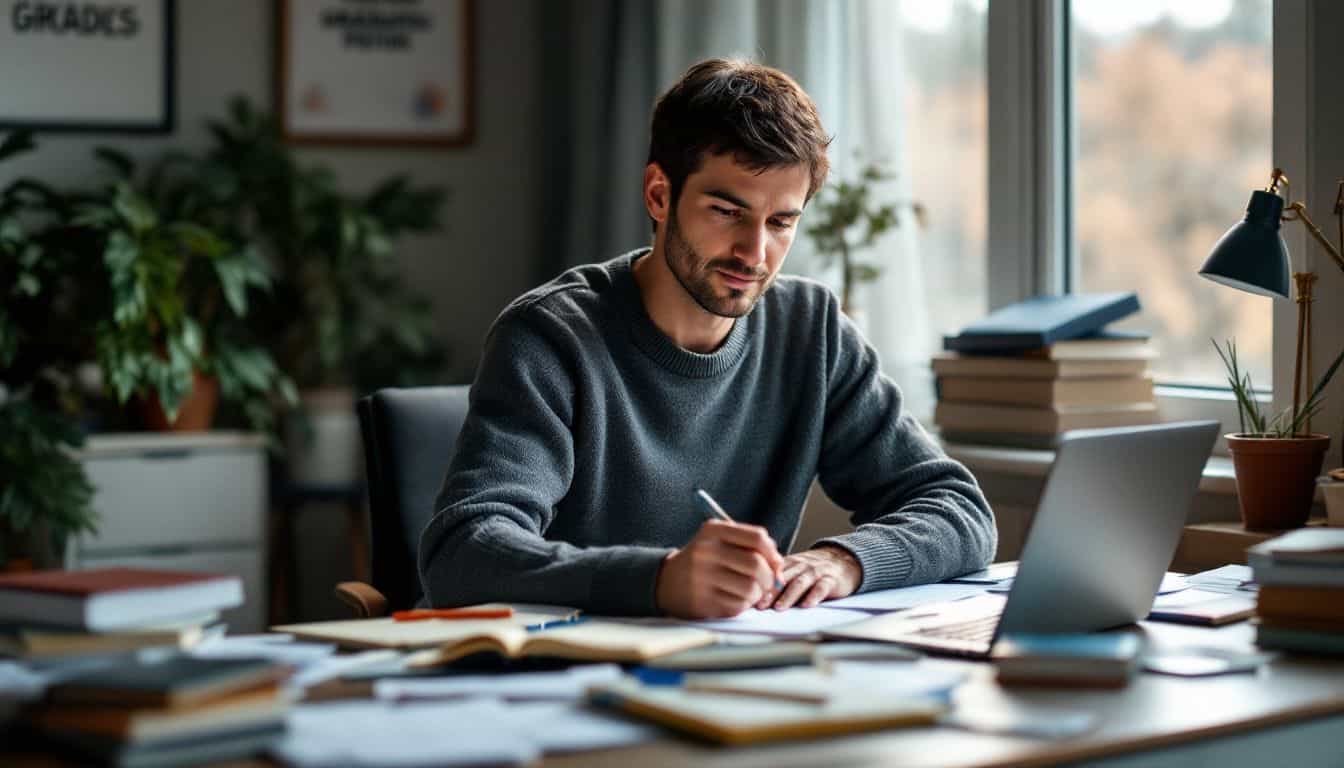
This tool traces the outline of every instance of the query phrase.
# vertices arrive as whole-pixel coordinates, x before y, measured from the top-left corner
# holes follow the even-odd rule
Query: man
[[[811,100],[787,74],[751,63],[714,59],[693,66],[656,104],[642,195],[655,229],[653,247],[569,271],[511,303],[491,328],[454,460],[420,546],[420,571],[427,600],[437,606],[503,601],[563,604],[607,614],[665,614],[693,618],[733,616],[750,607],[782,609],[871,590],[936,581],[986,566],[997,545],[992,513],[969,471],[944,455],[903,407],[897,386],[880,372],[877,355],[839,310],[835,296],[816,281],[777,275],[798,229],[804,206],[825,180],[827,138]],[[851,511],[857,529],[784,557],[776,543],[791,543],[814,476],[834,501]],[[712,493],[735,521],[708,520],[695,501],[697,487]]]

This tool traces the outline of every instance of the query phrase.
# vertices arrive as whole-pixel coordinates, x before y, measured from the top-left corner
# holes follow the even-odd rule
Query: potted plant
[[[60,300],[66,281],[65,266],[48,257],[35,233],[47,223],[46,188],[19,180],[0,190],[0,369],[0,477],[0,571],[58,565],[67,540],[73,535],[96,530],[96,518],[91,503],[93,490],[73,452],[83,444],[70,385],[76,356],[62,334],[53,333],[51,317],[66,312],[69,304]],[[33,148],[31,134],[13,133],[0,142],[0,161]]]
[[[445,195],[439,188],[414,186],[404,177],[387,178],[366,195],[350,195],[339,190],[333,173],[324,167],[304,167],[284,141],[275,119],[241,99],[233,100],[227,119],[208,123],[214,143],[203,158],[178,175],[184,181],[168,196],[179,215],[241,240],[256,241],[273,273],[272,290],[248,320],[258,338],[267,338],[268,347],[284,372],[298,384],[301,407],[286,427],[289,473],[301,484],[336,485],[352,483],[360,466],[358,432],[353,404],[356,395],[385,386],[412,386],[440,378],[447,355],[434,333],[429,302],[406,285],[395,262],[395,243],[403,235],[435,231]]]
[[[1330,441],[1329,435],[1316,433],[1304,434],[1303,429],[1323,403],[1323,392],[1344,359],[1344,351],[1334,360],[1304,402],[1298,407],[1290,407],[1268,417],[1255,397],[1250,375],[1240,369],[1235,344],[1229,340],[1224,347],[1214,343],[1227,371],[1229,384],[1237,400],[1241,431],[1225,436],[1234,462],[1239,507],[1243,523],[1248,530],[1278,530],[1303,526],[1309,516],[1317,478]]]
[[[867,164],[856,181],[841,181],[829,184],[821,190],[813,204],[809,219],[813,223],[806,229],[825,268],[829,268],[839,263],[842,284],[841,297],[842,310],[852,317],[856,309],[853,302],[853,287],[860,283],[876,280],[881,275],[882,265],[858,260],[855,253],[871,246],[881,235],[900,225],[899,211],[902,205],[897,203],[878,204],[873,198],[875,185],[894,178],[877,165]],[[908,203],[920,227],[924,222],[924,207],[918,203]]]

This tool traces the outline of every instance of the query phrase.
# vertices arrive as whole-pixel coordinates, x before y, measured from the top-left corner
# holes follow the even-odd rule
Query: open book
[[[716,639],[715,634],[707,630],[679,627],[649,627],[610,622],[583,620],[537,631],[517,626],[500,626],[486,629],[413,655],[408,661],[408,667],[430,667],[448,663],[472,654],[491,652],[510,658],[542,656],[584,661],[604,661],[638,663],[713,643]]]

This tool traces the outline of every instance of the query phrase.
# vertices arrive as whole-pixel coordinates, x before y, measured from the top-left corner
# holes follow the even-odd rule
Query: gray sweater
[[[663,557],[689,541],[705,519],[692,496],[702,486],[738,521],[764,526],[785,552],[793,541],[810,485],[817,476],[829,497],[850,512],[855,531],[823,540],[852,552],[863,567],[861,592],[936,581],[985,567],[996,549],[996,531],[991,511],[970,472],[944,454],[903,407],[901,394],[827,288],[811,280],[783,275],[711,355],[680,348],[657,329],[645,311],[631,265],[648,249],[571,270],[518,298],[500,315],[488,335],[468,414],[433,517],[420,538],[419,569],[428,604],[441,606],[500,601],[564,604],[604,614],[656,614],[655,584]]]

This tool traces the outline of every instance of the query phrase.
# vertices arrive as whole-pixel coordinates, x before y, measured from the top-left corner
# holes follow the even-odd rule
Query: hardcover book
[[[1039,296],[999,309],[963,329],[960,334],[944,338],[944,349],[961,352],[1004,354],[1044,348],[1059,341],[1074,339],[1098,332],[1106,325],[1140,310],[1138,296],[1132,292],[1103,293]]]

